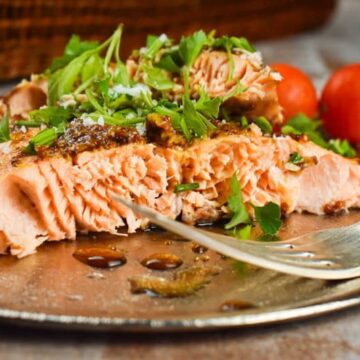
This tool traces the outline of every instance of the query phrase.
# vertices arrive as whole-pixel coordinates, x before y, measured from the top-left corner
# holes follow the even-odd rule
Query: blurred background
[[[118,23],[125,23],[122,48],[123,56],[127,56],[132,48],[142,46],[147,33],[159,34],[163,32],[176,39],[183,34],[201,28],[207,31],[216,29],[218,34],[228,34],[246,36],[257,45],[264,54],[267,62],[282,61],[298,65],[311,74],[319,86],[330,70],[347,62],[353,62],[360,59],[360,20],[360,0],[191,0],[156,0],[150,1],[136,0],[0,0],[0,82],[5,82],[27,76],[32,73],[40,72],[49,65],[53,57],[60,54],[71,34],[75,33],[84,38],[102,40],[109,36]]]

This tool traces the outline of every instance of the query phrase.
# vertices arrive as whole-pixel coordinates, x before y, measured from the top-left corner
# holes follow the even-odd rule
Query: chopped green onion
[[[199,188],[199,184],[197,183],[190,183],[186,184],[179,184],[175,186],[174,192],[177,193],[181,192],[194,190]]]

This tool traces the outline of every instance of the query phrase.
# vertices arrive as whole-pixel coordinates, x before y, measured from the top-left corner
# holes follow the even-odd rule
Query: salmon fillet
[[[347,159],[307,141],[297,141],[289,137],[264,137],[255,125],[251,125],[250,130],[243,134],[222,136],[213,139],[199,140],[187,148],[166,148],[151,144],[129,144],[110,149],[83,152],[72,158],[52,157],[45,159],[35,158],[20,166],[3,166],[0,178],[0,251],[22,257],[32,253],[42,242],[76,238],[76,232],[101,231],[119,234],[125,226],[130,233],[147,226],[147,220],[139,218],[130,210],[112,200],[112,195],[117,195],[147,206],[171,218],[180,217],[182,221],[191,224],[203,221],[213,221],[225,216],[227,211],[225,205],[229,191],[229,180],[236,171],[242,187],[245,204],[253,203],[260,206],[272,201],[280,205],[284,213],[288,214],[294,211],[305,211],[317,214],[360,206],[360,167],[356,161]],[[290,155],[295,152],[313,160],[308,167],[295,171],[287,166]],[[174,189],[176,184],[199,182],[199,189],[175,194]]]

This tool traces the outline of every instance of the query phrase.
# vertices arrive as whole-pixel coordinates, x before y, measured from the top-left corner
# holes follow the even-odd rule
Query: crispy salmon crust
[[[76,238],[76,232],[104,231],[116,234],[125,229],[130,233],[147,226],[147,220],[138,217],[131,211],[112,200],[112,195],[117,195],[150,207],[171,218],[180,217],[184,222],[192,224],[201,221],[214,221],[227,215],[225,205],[229,192],[229,180],[236,171],[242,187],[245,204],[263,205],[270,201],[279,204],[285,213],[308,211],[317,214],[323,214],[329,209],[344,209],[360,206],[360,167],[355,160],[349,160],[306,141],[300,142],[288,137],[264,137],[256,126],[252,125],[248,134],[220,136],[214,139],[200,140],[187,148],[166,148],[151,144],[129,144],[110,149],[84,152],[72,158],[52,157],[44,160],[36,159],[18,167],[3,166],[0,179],[0,197],[2,201],[0,212],[0,252],[9,251],[14,255],[22,257],[32,253],[42,242]],[[294,151],[306,158],[317,159],[305,168],[295,170],[287,166],[289,158]],[[175,184],[199,182],[199,190],[174,193]]]

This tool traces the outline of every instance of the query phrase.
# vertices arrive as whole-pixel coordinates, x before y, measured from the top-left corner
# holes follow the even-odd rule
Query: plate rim
[[[196,318],[182,317],[175,318],[167,317],[159,319],[108,317],[81,316],[79,315],[62,315],[34,312],[22,311],[0,308],[0,322],[20,326],[52,329],[57,330],[79,330],[96,332],[103,331],[140,333],[161,332],[178,332],[219,330],[229,328],[237,328],[275,324],[311,318],[335,312],[336,311],[355,307],[360,304],[360,295],[348,298],[322,303],[285,309],[270,310],[265,312],[257,313],[249,311],[235,311],[230,313],[217,316],[205,316]]]

